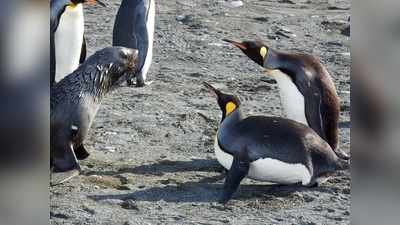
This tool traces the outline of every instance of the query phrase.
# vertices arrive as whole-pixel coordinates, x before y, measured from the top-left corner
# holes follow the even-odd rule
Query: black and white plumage
[[[231,43],[240,49],[251,59],[258,64],[266,69],[266,74],[274,78],[277,82],[280,92],[280,97],[286,117],[309,126],[323,138],[329,144],[339,157],[349,160],[349,156],[338,148],[339,136],[339,126],[340,100],[337,94],[335,86],[330,75],[324,65],[315,57],[311,55],[302,53],[287,53],[278,51],[267,46],[259,41],[251,41],[237,42],[225,39],[225,41]]]
[[[293,184],[300,183],[306,186],[312,186],[318,183],[318,178],[328,173],[348,168],[349,164],[346,160],[338,158],[328,143],[323,140],[317,133],[307,126],[292,120],[278,117],[252,116],[245,118],[240,110],[240,101],[234,96],[225,94],[205,82],[206,87],[212,91],[216,96],[217,100],[222,112],[222,119],[217,134],[215,142],[215,152],[218,162],[229,171],[225,180],[224,191],[220,202],[225,203],[229,200],[237,189],[242,179],[246,177],[258,180],[272,182],[282,184]]]
[[[146,81],[148,72],[152,61],[155,18],[155,0],[122,0],[121,4],[116,17],[113,32],[113,46],[121,46],[131,48],[139,49],[139,71],[136,77],[136,86],[144,86]],[[127,79],[128,84],[132,84],[132,78]]]

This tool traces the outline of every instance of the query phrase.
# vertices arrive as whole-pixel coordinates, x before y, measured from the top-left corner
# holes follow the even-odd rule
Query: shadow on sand
[[[89,176],[92,175],[97,175],[112,176],[121,174],[125,173],[129,173],[145,175],[157,175],[161,176],[165,173],[190,172],[196,171],[205,172],[222,172],[223,168],[216,160],[208,159],[194,159],[190,161],[180,161],[162,160],[152,164],[138,166],[133,168],[128,166],[120,168],[116,171],[87,171],[82,174]]]
[[[126,200],[131,199],[138,201],[156,202],[162,200],[169,202],[216,202],[222,192],[223,186],[223,180],[225,175],[222,172],[220,175],[212,177],[205,177],[198,181],[192,181],[183,183],[175,182],[174,181],[163,187],[151,187],[147,189],[136,191],[132,193],[120,194],[91,195],[87,197],[97,201],[112,199]],[[117,171],[92,172],[88,172],[87,175],[116,175],[128,172],[138,174],[156,174],[192,171],[204,171],[215,172],[222,169],[215,160],[171,161],[165,160],[158,163],[140,166],[128,169],[123,168]],[[308,192],[312,191],[332,193],[332,188],[324,186],[313,188],[309,188],[298,185],[261,184],[248,184],[241,185],[238,192],[234,195],[234,199],[240,199],[263,198],[272,199],[276,197],[289,197],[294,192]]]

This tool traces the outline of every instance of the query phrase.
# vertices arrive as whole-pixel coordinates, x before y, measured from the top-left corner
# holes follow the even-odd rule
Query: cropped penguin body
[[[50,58],[51,59],[50,64],[50,84],[52,84],[59,81],[72,72],[86,59],[86,42],[84,36],[84,24],[83,3],[88,2],[96,3],[96,0],[51,0],[50,5],[50,49],[51,53]],[[102,2],[98,1],[101,5],[106,6]]]
[[[74,169],[80,169],[78,161],[86,158],[89,154],[83,146],[83,142],[88,133],[95,116],[103,98],[106,94],[114,88],[129,75],[131,76],[136,71],[138,50],[116,47],[114,48],[107,48],[100,50],[90,57],[72,73],[51,87],[51,96],[50,100],[51,106],[50,122],[51,126],[51,164],[55,171],[62,172]]]
[[[272,182],[282,184],[293,184],[300,183],[306,186],[311,186],[315,184],[320,176],[339,170],[348,168],[348,162],[337,157],[329,145],[315,133],[312,129],[305,125],[292,120],[276,117],[254,116],[244,118],[240,110],[240,101],[234,96],[225,94],[214,88],[210,84],[205,85],[217,95],[218,102],[223,114],[221,123],[217,133],[215,144],[215,153],[218,161],[229,171],[225,181],[223,196],[220,201],[225,204],[237,189],[242,179],[246,176],[253,179]]]
[[[307,125],[320,135],[329,144],[339,157],[346,159],[350,159],[347,154],[338,149],[338,139],[339,128],[338,130],[340,107],[340,101],[330,74],[317,58],[311,55],[305,54],[285,53],[269,48],[260,42],[244,42],[240,43],[228,40],[226,40],[241,49],[247,56],[260,65],[266,68],[266,73],[274,78],[279,86],[281,102],[285,113],[288,118]]]
[[[113,30],[113,46],[121,46],[131,48],[139,49],[139,71],[136,77],[137,86],[144,86],[150,66],[152,61],[153,47],[155,16],[155,0],[123,0],[117,14]],[[132,84],[131,78],[128,79],[128,84]]]

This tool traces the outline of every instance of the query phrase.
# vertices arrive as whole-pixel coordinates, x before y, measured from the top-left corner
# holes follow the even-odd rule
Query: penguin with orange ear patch
[[[248,41],[240,42],[224,39],[224,41],[228,42],[239,48],[244,54],[258,64],[266,69],[266,74],[272,77],[276,80],[280,90],[280,97],[285,114],[288,118],[307,125],[320,135],[329,144],[339,157],[345,159],[349,159],[349,155],[338,149],[338,133],[340,106],[340,101],[331,77],[325,67],[318,59],[311,55],[295,53],[285,53],[270,48],[260,41]]]
[[[293,184],[300,183],[306,186],[313,186],[319,183],[319,177],[338,170],[348,169],[349,165],[348,161],[338,158],[329,145],[316,133],[312,129],[305,125],[292,120],[278,117],[254,116],[244,117],[240,109],[240,100],[235,96],[223,93],[207,83],[204,84],[216,98],[219,106],[222,112],[222,117],[216,137],[214,149],[217,160],[225,169],[229,170],[226,177],[222,196],[219,201],[225,204],[230,200],[238,188],[241,181],[246,177],[253,179],[272,182],[280,184]]]

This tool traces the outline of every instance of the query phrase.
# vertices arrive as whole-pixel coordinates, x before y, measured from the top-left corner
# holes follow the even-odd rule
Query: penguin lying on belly
[[[318,178],[322,176],[338,170],[346,170],[349,166],[349,162],[345,160],[338,158],[327,142],[326,142],[316,133],[312,129],[305,125],[292,120],[276,117],[256,116],[252,116],[245,118],[240,111],[240,103],[237,97],[223,93],[210,85],[204,82],[204,84],[216,97],[220,108],[222,112],[222,119],[216,136],[215,145],[215,152],[218,162],[228,170],[220,203],[224,204],[228,202],[236,191],[243,178],[248,177],[253,179],[281,184],[293,184],[300,183],[305,186],[313,186],[318,183]]]
[[[349,155],[337,148],[339,139],[338,135],[339,131],[338,127],[339,125],[340,101],[334,84],[330,75],[326,69],[316,57],[306,54],[286,53],[280,52],[269,47],[259,41],[245,41],[241,43],[225,39],[224,41],[231,43],[240,49],[251,59],[258,64],[266,68],[266,73],[275,79],[280,89],[280,97],[285,114],[288,118],[307,125],[320,135],[331,147],[339,157],[346,160],[350,158]]]

